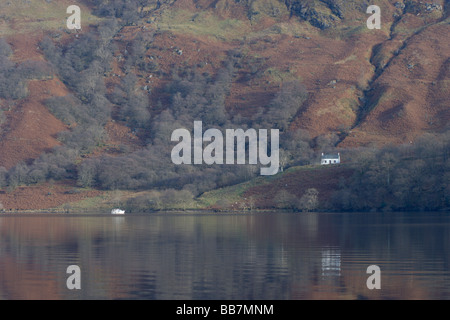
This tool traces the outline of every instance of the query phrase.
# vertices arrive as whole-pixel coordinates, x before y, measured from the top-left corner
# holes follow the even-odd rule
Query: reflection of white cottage
[[[331,249],[323,249],[322,252],[322,260],[321,258],[322,266],[322,276],[330,277],[331,276],[340,276],[341,274],[341,254],[339,249],[329,248]]]
[[[321,161],[321,165],[335,164],[339,164],[340,162],[340,153],[334,154],[326,154],[322,153]]]

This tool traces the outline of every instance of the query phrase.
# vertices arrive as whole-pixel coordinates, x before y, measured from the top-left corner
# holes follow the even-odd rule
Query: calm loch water
[[[190,215],[156,214],[115,216],[107,215],[0,215],[0,299],[274,299],[450,299],[450,213],[363,214],[359,213],[321,214],[258,213],[249,215],[195,214]],[[67,275],[66,270],[69,265],[78,265],[81,270],[81,290],[68,290],[66,286]],[[378,265],[381,270],[381,290],[369,290],[366,285],[368,265]]]

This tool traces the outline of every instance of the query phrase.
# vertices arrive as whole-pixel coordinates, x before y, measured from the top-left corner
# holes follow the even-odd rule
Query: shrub
[[[319,204],[319,200],[318,198],[319,192],[314,188],[309,188],[301,198],[298,204],[298,208],[302,210],[307,212],[312,211],[318,208]]]

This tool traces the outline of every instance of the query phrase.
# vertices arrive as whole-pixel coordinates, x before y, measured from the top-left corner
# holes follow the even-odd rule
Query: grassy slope
[[[74,4],[78,5],[81,10],[81,19],[82,27],[90,24],[94,24],[101,19],[92,15],[90,9],[83,4],[68,0],[60,0],[48,2],[44,0],[20,0],[14,1],[0,0],[0,37],[37,32],[60,31],[66,28],[66,20],[70,15],[66,13],[67,7]]]
[[[284,190],[300,198],[307,189],[316,188],[319,192],[319,197],[321,204],[321,209],[327,210],[332,193],[338,188],[340,176],[347,177],[353,172],[344,165],[336,166],[309,166],[298,166],[290,168],[273,176],[260,176],[243,183],[206,192],[197,198],[183,203],[165,205],[165,210],[225,210],[238,211],[251,209],[260,209],[265,210],[273,208],[276,204],[275,197],[280,190]],[[128,199],[139,197],[146,197],[151,198],[153,191],[130,192],[117,190],[105,192],[93,198],[88,198],[65,204],[58,207],[59,211],[91,212],[100,210],[107,212],[114,207],[126,207]]]
[[[348,177],[352,174],[352,170],[347,168],[345,165],[331,166],[309,165],[311,166],[300,166],[292,167],[276,175],[265,177],[261,176],[240,184],[207,192],[197,199],[201,208],[215,208],[231,210],[250,209],[251,207],[259,209],[270,209],[276,207],[276,198],[279,191],[286,191],[299,198],[310,188],[316,188],[319,192],[320,208],[325,210],[329,208],[329,203],[334,192],[338,187],[340,177]],[[223,203],[223,199],[228,200]]]

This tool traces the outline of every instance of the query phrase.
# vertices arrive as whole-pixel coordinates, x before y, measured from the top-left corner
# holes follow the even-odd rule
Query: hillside
[[[4,57],[5,73],[24,75],[18,81],[24,92],[15,96],[6,88],[0,98],[0,180],[0,201],[5,209],[48,209],[101,194],[106,190],[126,189],[135,192],[156,189],[184,189],[196,197],[207,191],[241,183],[254,177],[255,170],[226,168],[223,173],[210,168],[176,168],[170,162],[170,133],[177,127],[190,126],[200,117],[209,125],[220,127],[277,126],[283,133],[282,149],[286,151],[287,165],[315,164],[320,152],[364,148],[380,148],[390,145],[413,144],[425,134],[438,137],[448,130],[450,121],[449,94],[450,76],[449,1],[435,0],[429,2],[379,0],[383,28],[370,30],[366,26],[368,1],[316,0],[231,0],[105,1],[95,0],[78,1],[82,14],[82,30],[66,30],[68,1],[33,0],[12,2],[0,0],[0,35],[12,49],[12,54]],[[341,176],[350,180],[352,169],[306,170],[300,181],[285,174],[274,184],[263,179],[243,196],[258,195],[258,208],[274,206],[272,188],[280,189],[278,183],[294,186],[291,192],[300,198],[308,188],[318,188],[321,195],[330,200]],[[52,202],[37,194],[46,194],[54,180],[58,181],[59,191],[54,193]],[[17,195],[18,186],[31,199],[24,202]],[[82,193],[69,197],[66,192],[79,187]],[[292,98],[301,88],[306,92]],[[305,186],[294,187],[300,182]]]

